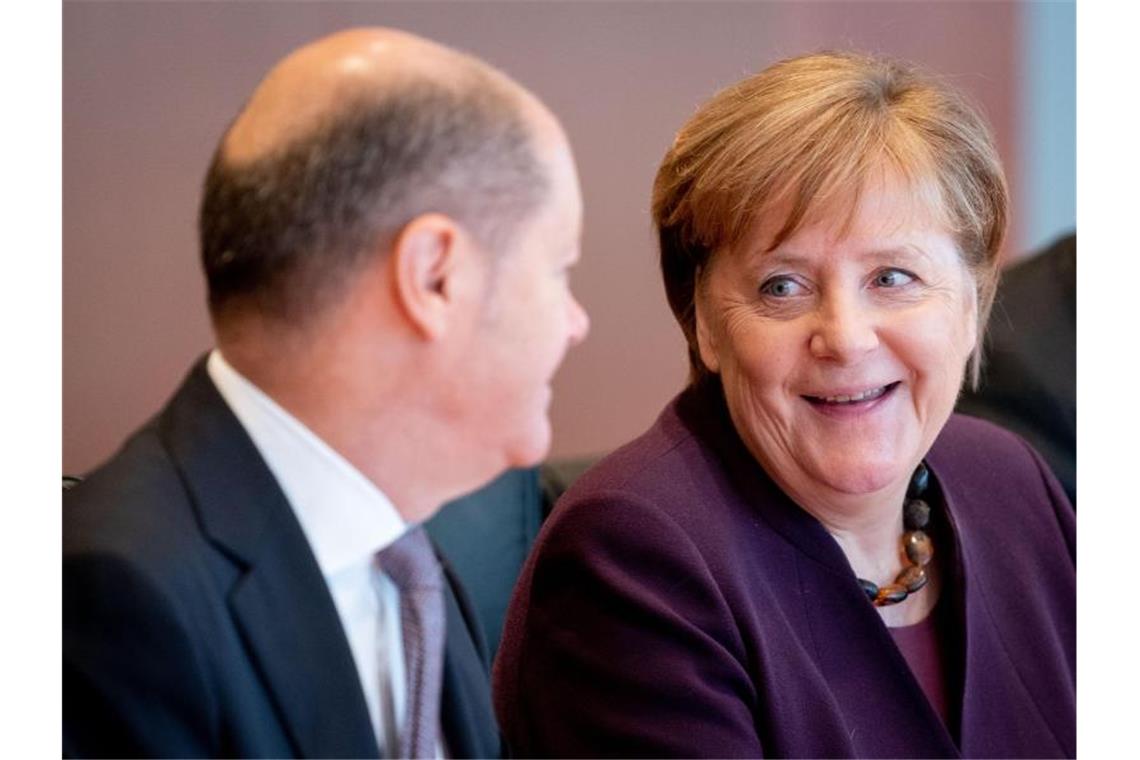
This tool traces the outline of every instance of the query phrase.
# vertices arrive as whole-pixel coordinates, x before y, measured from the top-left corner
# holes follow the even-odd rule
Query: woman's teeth
[[[870,400],[880,397],[887,391],[888,386],[881,386],[876,388],[871,389],[852,395],[840,395],[824,397],[821,400],[826,403],[835,404],[847,404]]]

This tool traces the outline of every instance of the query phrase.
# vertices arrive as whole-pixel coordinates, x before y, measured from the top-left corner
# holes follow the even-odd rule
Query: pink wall
[[[655,169],[675,130],[711,92],[779,58],[818,49],[850,47],[912,59],[943,73],[978,98],[994,124],[1011,178],[1017,176],[1015,95],[1018,10],[1010,3],[483,3],[66,3],[64,7],[64,306],[64,470],[82,473],[109,455],[124,437],[160,406],[193,360],[211,345],[197,263],[194,227],[199,185],[215,141],[266,68],[293,46],[351,24],[385,24],[407,29],[482,56],[536,91],[562,118],[577,152],[586,202],[584,261],[575,274],[575,288],[594,321],[591,338],[571,354],[555,384],[555,456],[607,451],[640,432],[684,382],[684,344],[662,297],[647,199]]]

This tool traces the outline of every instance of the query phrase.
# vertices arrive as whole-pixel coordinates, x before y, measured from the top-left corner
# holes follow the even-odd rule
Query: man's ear
[[[698,284],[695,288],[694,297],[694,310],[695,330],[700,357],[708,370],[714,373],[719,372],[719,358],[717,350],[713,327],[710,321],[709,308],[702,293],[702,289],[698,278]]]
[[[459,290],[455,285],[459,272],[471,254],[471,240],[462,228],[450,217],[435,212],[416,217],[401,230],[394,241],[390,252],[395,300],[409,321],[421,336],[428,339],[436,339],[444,333]]]

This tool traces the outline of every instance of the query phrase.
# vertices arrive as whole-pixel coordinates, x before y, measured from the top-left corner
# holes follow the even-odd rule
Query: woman
[[[985,422],[951,415],[964,375],[976,381],[1007,216],[1007,190],[991,137],[975,111],[947,87],[900,64],[848,54],[821,54],[784,61],[716,95],[681,130],[658,172],[653,199],[667,298],[690,346],[691,383],[645,434],[606,459],[572,487],[546,524],[516,589],[495,671],[497,713],[513,752],[523,756],[1073,756],[1075,752],[1075,529],[1072,508],[1039,456],[1019,439]]]

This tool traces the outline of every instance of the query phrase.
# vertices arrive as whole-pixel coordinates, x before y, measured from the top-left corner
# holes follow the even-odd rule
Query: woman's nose
[[[827,298],[820,305],[810,339],[810,350],[816,358],[829,360],[844,364],[854,364],[876,349],[879,345],[877,314],[871,307],[863,303],[855,296],[841,295]]]

